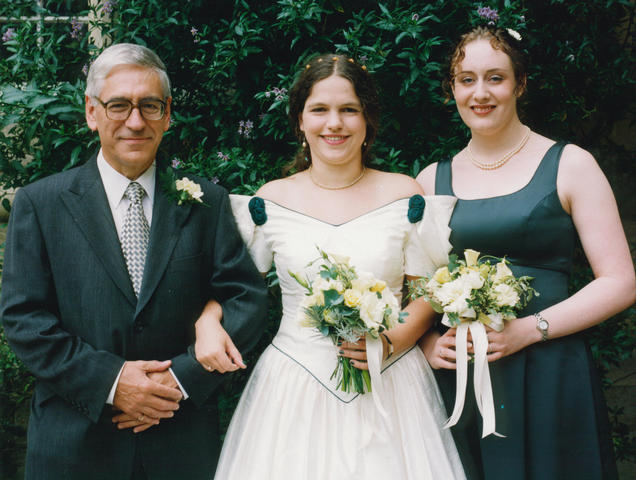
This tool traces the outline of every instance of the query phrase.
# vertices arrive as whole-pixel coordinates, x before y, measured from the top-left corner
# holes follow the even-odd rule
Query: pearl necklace
[[[498,168],[504,165],[505,163],[522,149],[528,141],[530,136],[531,130],[530,128],[526,126],[526,132],[520,142],[515,148],[505,155],[500,159],[496,161],[487,163],[477,160],[474,155],[471,147],[472,139],[469,141],[467,150],[468,150],[469,157],[472,163],[479,168],[485,170],[493,170]]]
[[[331,190],[336,190],[345,189],[352,186],[358,182],[362,179],[366,172],[366,167],[363,167],[362,171],[359,176],[350,182],[344,185],[340,186],[331,186],[322,184],[317,181],[314,177],[312,172],[312,168],[310,165],[309,170],[309,175],[312,182],[317,186],[324,189]]]

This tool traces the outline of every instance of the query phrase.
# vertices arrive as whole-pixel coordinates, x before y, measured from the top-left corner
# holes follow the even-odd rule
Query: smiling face
[[[362,147],[366,134],[366,123],[361,104],[350,81],[336,74],[315,83],[300,115],[299,122],[300,129],[304,134],[310,149],[312,162],[323,162],[334,165],[348,163],[352,161],[361,162],[362,154]]]
[[[120,65],[112,69],[106,78],[99,96],[100,100],[105,103],[114,99],[126,99],[137,105],[141,100],[157,99],[166,101],[166,112],[161,120],[147,120],[142,117],[138,108],[134,108],[127,120],[110,120],[106,115],[105,108],[93,99],[86,97],[86,117],[88,125],[93,131],[97,130],[99,135],[104,158],[116,170],[128,178],[135,179],[143,173],[153,162],[164,132],[168,129],[170,122],[170,108],[171,98],[163,99],[162,86],[158,75],[154,70],[134,65]]]
[[[473,132],[487,135],[499,132],[518,119],[516,104],[517,100],[516,91],[518,91],[513,66],[509,56],[501,50],[493,48],[489,40],[485,39],[478,39],[465,45],[464,49],[465,55],[461,62],[455,67],[452,89],[459,113],[463,121]]]

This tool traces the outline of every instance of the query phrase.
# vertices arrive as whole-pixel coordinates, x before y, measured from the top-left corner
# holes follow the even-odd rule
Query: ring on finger
[[[145,415],[143,414],[141,414],[137,419],[138,421],[143,423],[144,419],[145,419]]]
[[[212,372],[213,370],[213,368],[209,365],[205,364],[204,367],[207,371]]]

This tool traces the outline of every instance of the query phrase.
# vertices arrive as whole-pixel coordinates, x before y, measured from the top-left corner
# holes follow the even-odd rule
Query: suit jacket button
[[[141,323],[136,323],[134,326],[134,331],[138,333],[143,331],[144,329],[144,325]]]

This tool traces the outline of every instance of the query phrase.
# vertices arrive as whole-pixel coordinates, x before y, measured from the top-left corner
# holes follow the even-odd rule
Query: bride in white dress
[[[307,64],[290,92],[290,119],[303,146],[295,166],[299,173],[264,185],[254,197],[232,196],[232,205],[240,231],[260,272],[267,272],[274,261],[282,292],[283,315],[278,333],[256,364],[232,419],[225,440],[215,479],[224,480],[444,479],[465,479],[450,432],[442,428],[447,416],[430,367],[415,342],[431,325],[434,311],[420,299],[408,304],[406,322],[386,332],[374,346],[382,362],[381,382],[374,382],[372,394],[342,393],[330,377],[339,355],[350,358],[355,368],[368,369],[366,343],[335,345],[315,329],[299,326],[298,313],[305,291],[288,273],[314,274],[319,265],[307,266],[318,257],[318,247],[327,252],[347,256],[358,271],[366,271],[385,281],[394,294],[401,299],[405,276],[426,274],[445,261],[450,248],[448,222],[454,203],[454,197],[422,197],[418,184],[408,176],[381,172],[364,166],[378,128],[378,98],[369,73],[350,58],[323,54]],[[215,358],[205,357],[206,322],[214,332],[213,320],[204,315],[197,328],[197,357],[203,365],[216,365]]]

